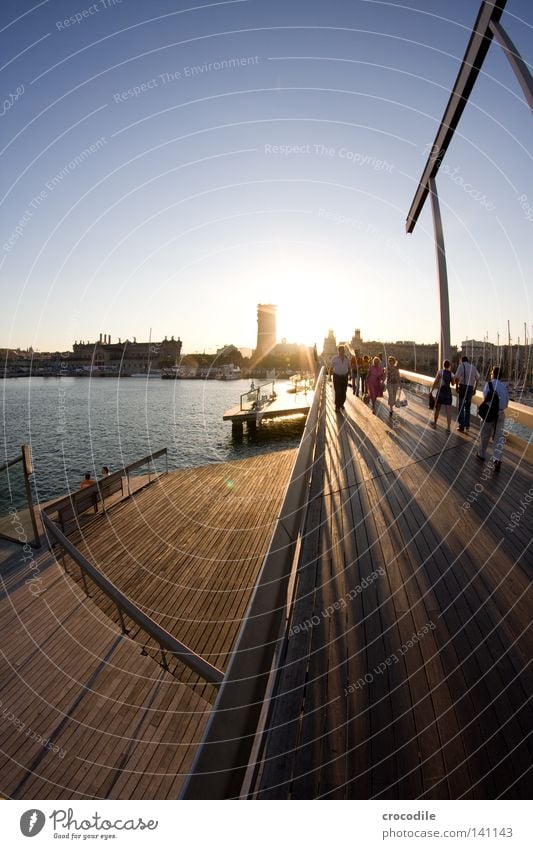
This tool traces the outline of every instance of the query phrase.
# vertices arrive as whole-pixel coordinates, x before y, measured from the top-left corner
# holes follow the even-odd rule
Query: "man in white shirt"
[[[335,409],[337,412],[345,406],[347,388],[350,365],[350,359],[345,355],[345,345],[338,345],[338,354],[332,358],[330,370],[330,376],[332,376],[335,396]]]
[[[463,356],[455,374],[455,381],[457,390],[459,395],[458,404],[458,409],[457,430],[461,432],[468,431],[470,424],[470,413],[473,393],[475,393],[480,376],[479,373],[473,364],[469,363],[467,356]]]
[[[493,367],[491,375],[491,382],[494,393],[497,393],[499,401],[497,418],[490,422],[483,420],[480,430],[480,437],[478,454],[476,455],[478,460],[483,461],[486,459],[486,453],[491,433],[493,434],[494,451],[493,449],[494,471],[499,473],[501,466],[501,461],[503,445],[505,441],[503,434],[505,423],[505,410],[508,406],[509,400],[507,386],[500,379],[500,371],[499,367]],[[484,387],[482,396],[486,399],[490,392],[490,387],[488,382]]]

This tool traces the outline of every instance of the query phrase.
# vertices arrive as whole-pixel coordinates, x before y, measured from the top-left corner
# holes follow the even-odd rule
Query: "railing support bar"
[[[83,568],[78,564],[79,565],[81,577],[85,592],[88,598],[89,597],[90,597],[86,580],[86,577]]]
[[[120,622],[123,635],[124,634],[128,634],[128,630],[126,627],[124,618],[122,610],[118,603],[116,605]]]

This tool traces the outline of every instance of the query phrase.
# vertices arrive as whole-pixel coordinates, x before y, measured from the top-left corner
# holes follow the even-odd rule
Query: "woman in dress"
[[[454,380],[454,374],[451,372],[450,361],[445,359],[442,369],[438,371],[431,389],[431,394],[438,386],[438,391],[435,404],[434,419],[430,426],[435,430],[437,423],[441,407],[444,407],[446,413],[447,423],[446,433],[450,433],[452,412],[452,392],[451,387]]]
[[[388,402],[390,411],[388,415],[393,416],[393,409],[395,405],[400,387],[400,373],[398,365],[398,362],[395,357],[389,355],[386,371],[386,381],[388,396]]]
[[[383,386],[384,371],[379,357],[375,356],[369,369],[366,380],[367,389],[371,402],[373,414],[376,414],[376,400],[378,397],[382,397],[383,393],[382,384]]]

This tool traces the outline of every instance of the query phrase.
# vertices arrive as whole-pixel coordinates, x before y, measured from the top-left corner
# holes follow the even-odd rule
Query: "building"
[[[73,353],[68,362],[71,367],[100,370],[104,372],[129,374],[146,373],[150,370],[175,366],[181,354],[182,341],[173,337],[169,340],[166,336],[162,342],[137,342],[136,337],[131,341],[126,339],[123,343],[119,337],[118,342],[112,343],[110,335],[100,334],[98,342],[81,342],[76,341],[73,345]]]
[[[257,304],[257,343],[255,351],[255,359],[258,361],[273,350],[276,344],[276,328],[277,306],[270,304]]]
[[[333,330],[329,328],[328,335],[324,338],[323,349],[320,359],[322,364],[329,367],[331,360],[331,358],[337,354],[337,341]]]
[[[360,329],[355,329],[350,344],[355,354],[363,356],[383,355],[385,359],[389,356],[394,356],[398,361],[401,368],[429,375],[435,374],[438,367],[438,343],[423,344],[410,340],[400,340],[393,342],[385,342],[378,340],[363,341]],[[457,362],[457,347],[452,347],[451,352],[452,360]]]

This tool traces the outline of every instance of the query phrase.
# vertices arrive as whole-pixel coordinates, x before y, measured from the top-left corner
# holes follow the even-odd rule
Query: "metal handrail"
[[[526,405],[510,401],[508,408],[512,413],[513,419],[518,423],[525,425],[533,430],[533,408]],[[400,369],[400,373],[401,377],[408,381],[424,386],[429,387],[433,386],[435,378],[406,370]],[[472,397],[472,402],[483,402],[483,393],[478,390]]]
[[[97,568],[87,560],[59,529],[43,509],[41,514],[43,525],[50,535],[76,563],[84,575],[89,576],[93,581],[117,607],[123,632],[126,633],[123,618],[123,613],[158,643],[162,653],[166,651],[177,657],[187,666],[209,683],[216,685],[220,685],[224,677],[223,672],[198,655],[191,649],[175,638],[146,614],[107,578],[99,572]]]
[[[249,398],[255,394],[256,398],[255,402],[252,403],[252,407],[249,409],[260,409],[262,390],[267,386],[272,385],[272,390],[269,396],[270,399],[275,397],[275,380],[272,380],[258,386],[250,389],[246,392],[241,394],[240,399],[240,410],[243,411],[248,408],[243,408],[243,398]]]
[[[254,742],[275,653],[278,646],[288,602],[288,587],[295,565],[294,553],[303,524],[315,454],[325,374],[323,367],[316,382],[316,391],[273,535],[236,641],[226,673],[194,761],[180,797],[184,799],[205,799],[232,798],[239,795]]]

